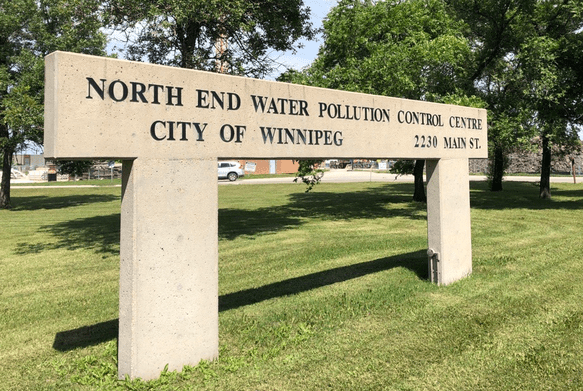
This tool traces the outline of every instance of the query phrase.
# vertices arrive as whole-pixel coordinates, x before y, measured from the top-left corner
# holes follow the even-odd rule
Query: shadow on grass
[[[252,237],[259,234],[276,232],[300,226],[308,219],[337,220],[368,219],[395,217],[403,217],[411,219],[426,219],[425,204],[412,202],[413,183],[392,183],[367,187],[359,191],[337,193],[318,191],[310,193],[299,192],[286,195],[288,201],[285,205],[260,208],[252,210],[222,208],[219,212],[219,239],[232,240],[240,236]],[[22,242],[17,244],[16,254],[40,253],[45,250],[64,248],[71,250],[88,249],[107,254],[117,254],[119,250],[120,213],[71,220],[55,224],[41,226],[39,230],[53,235],[55,240],[43,243]],[[515,208],[536,210],[553,209],[580,209],[583,205],[583,191],[553,187],[553,200],[543,200],[538,197],[538,187],[535,183],[521,182],[505,182],[503,192],[490,192],[485,182],[471,182],[471,208],[490,210],[499,210]],[[19,197],[18,206],[11,210],[25,210],[63,208],[87,203],[108,202],[117,199],[116,195],[88,195],[53,197]]]
[[[426,280],[428,277],[427,254],[425,250],[383,258],[371,261],[340,267],[293,278],[259,287],[226,294],[219,297],[219,311],[225,311],[253,304],[271,299],[300,293],[379,272],[399,267],[405,267],[415,272],[419,278]]]
[[[219,296],[219,311],[225,311],[254,304],[271,299],[297,294],[341,282],[399,267],[404,267],[413,271],[422,279],[427,279],[427,256],[424,250],[414,252],[336,268],[289,279],[255,288],[248,289]],[[66,351],[98,344],[117,338],[118,334],[118,318],[93,325],[56,333],[53,348],[60,351]]]
[[[83,348],[112,340],[118,338],[118,319],[114,319],[89,326],[86,326],[72,330],[65,331],[57,333],[54,340],[53,347],[56,350],[64,352],[78,348]]]
[[[225,208],[219,209],[219,239],[232,240],[240,236],[251,236],[264,233],[274,232],[299,226],[308,218],[317,218],[323,220],[339,220],[368,219],[394,217],[404,217],[412,219],[426,220],[425,204],[412,202],[413,184],[405,184],[388,184],[380,186],[368,187],[360,191],[346,192],[326,192],[319,190],[309,193],[300,192],[289,194],[287,204],[279,206],[260,208],[252,210],[231,209]]]
[[[518,209],[541,210],[558,210],[581,209],[583,206],[583,189],[579,190],[566,190],[556,186],[551,186],[552,199],[541,199],[539,196],[539,184],[532,182],[503,182],[503,191],[497,192],[491,192],[486,182],[470,182],[471,194],[471,207],[479,209],[492,210]]]
[[[38,231],[50,233],[55,238],[52,242],[38,243],[23,242],[18,243],[14,252],[19,255],[35,253],[39,253],[43,251],[64,248],[71,250],[88,249],[101,253],[112,254],[119,254],[120,228],[120,213],[115,214],[76,219],[54,224],[41,226]]]
[[[9,210],[14,212],[21,211],[26,211],[60,209],[94,203],[107,202],[115,201],[120,199],[120,195],[104,194],[79,194],[77,195],[55,196],[11,196],[12,206]]]

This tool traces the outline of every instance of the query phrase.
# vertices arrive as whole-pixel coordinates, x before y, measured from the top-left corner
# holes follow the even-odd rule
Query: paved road
[[[414,182],[413,175],[396,176],[395,174],[379,173],[372,171],[357,170],[357,171],[335,169],[325,172],[321,182],[335,183],[352,182]],[[288,177],[284,178],[279,177],[277,178],[253,179],[248,179],[232,182],[220,180],[218,184],[237,185],[267,183],[293,183],[293,178]],[[540,176],[506,176],[503,181],[534,182],[539,182]],[[573,183],[573,177],[551,177],[551,182],[562,182]],[[488,177],[479,175],[470,175],[470,181],[486,181]],[[583,177],[577,177],[577,183],[583,182]]]
[[[372,171],[356,171],[336,169],[325,172],[322,182],[327,183],[364,182],[413,182],[414,178],[411,174],[397,177],[393,174],[383,173],[379,173]],[[294,177],[273,177],[275,178],[248,179],[238,180],[234,182],[223,180],[218,181],[220,185],[244,185],[255,184],[278,183],[293,183]],[[503,181],[537,182],[540,180],[540,176],[506,176]],[[72,186],[18,186],[19,183],[33,183],[22,180],[12,180],[12,188],[64,188]],[[558,182],[573,183],[573,177],[551,177],[551,182]],[[469,181],[485,181],[487,176],[471,175]],[[90,185],[73,185],[76,187],[97,187]],[[583,177],[577,177],[577,183],[583,182]],[[297,181],[301,184],[303,182]]]

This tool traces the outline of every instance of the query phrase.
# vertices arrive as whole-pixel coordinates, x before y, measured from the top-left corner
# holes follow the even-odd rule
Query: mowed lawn
[[[120,189],[111,187],[54,189],[12,189],[14,209],[0,211],[0,390],[394,390],[583,390],[583,184],[553,184],[553,200],[538,200],[538,187],[529,183],[506,183],[503,193],[488,192],[485,183],[472,182],[471,191],[474,272],[470,277],[448,286],[437,286],[427,281],[426,206],[411,201],[412,184],[393,183],[320,184],[308,195],[301,184],[219,186],[220,359],[164,374],[153,382],[117,380],[116,360],[118,304]]]

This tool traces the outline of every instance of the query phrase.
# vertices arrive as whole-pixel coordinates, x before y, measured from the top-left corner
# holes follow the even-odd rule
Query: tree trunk
[[[4,150],[2,154],[2,177],[0,185],[0,209],[5,209],[10,208],[11,204],[10,195],[10,189],[11,169],[12,165],[13,151]]]
[[[10,144],[5,144],[0,151],[0,155],[2,158],[2,178],[0,184],[0,209],[10,208],[10,185],[12,162],[13,155],[14,151],[9,145]],[[0,138],[4,138],[5,140],[10,141],[9,136],[8,127],[4,124],[0,122]]]
[[[542,141],[542,161],[541,166],[540,189],[540,198],[545,199],[550,199],[551,197],[550,183],[551,161],[551,149],[549,145],[549,140],[547,136],[543,134]]]
[[[427,203],[424,185],[423,173],[425,162],[425,160],[416,160],[415,162],[414,171],[415,187],[413,199],[414,201]]]
[[[494,149],[494,156],[493,163],[491,167],[491,191],[503,191],[502,183],[504,172],[504,151],[502,147],[496,146]]]

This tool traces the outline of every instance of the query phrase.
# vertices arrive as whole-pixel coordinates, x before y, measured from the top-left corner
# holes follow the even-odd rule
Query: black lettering
[[[294,129],[291,130],[287,128],[285,128],[285,144],[288,144],[288,140],[292,139],[291,140],[291,144],[294,144],[295,137],[294,136]]]
[[[197,88],[197,103],[196,107],[201,108],[209,108],[209,103],[207,102],[208,94],[209,96],[209,91],[205,90],[198,90]]]
[[[343,113],[342,114],[342,109],[340,104],[335,105],[337,106],[338,118],[341,119],[346,119],[346,117],[342,115]]]
[[[300,139],[301,141],[301,143],[305,145],[306,143],[306,132],[308,132],[304,129],[302,132],[300,129],[297,129],[297,144],[300,144]]]
[[[270,102],[269,108],[267,112],[267,113],[271,113],[278,114],[276,103],[274,99],[272,98]]]
[[[256,112],[258,112],[258,109],[261,108],[261,112],[265,112],[265,108],[266,102],[268,98],[267,97],[251,95],[251,97],[253,101],[254,107]]]
[[[128,88],[126,84],[120,80],[116,80],[110,84],[108,91],[108,93],[111,99],[117,102],[119,102],[123,101],[127,98],[128,94]],[[116,84],[120,84],[121,86],[122,95],[120,99],[118,96],[117,98],[115,93],[117,89],[115,88]]]
[[[242,139],[246,130],[246,128],[245,126],[237,125],[235,126],[236,132],[236,138],[235,143],[242,143]]]
[[[323,113],[326,111],[327,105],[326,103],[319,102],[319,110],[320,112],[319,117],[323,117]]]
[[[106,79],[100,79],[101,83],[101,87],[97,84],[93,78],[91,78],[87,77],[88,83],[88,94],[86,98],[89,99],[93,99],[91,95],[91,88],[93,87],[94,91],[100,96],[103,101],[104,99],[104,95],[105,85]]]
[[[195,129],[197,132],[197,141],[204,141],[203,136],[203,132],[205,131],[206,127],[209,124],[205,123],[203,125],[205,126],[201,127],[200,125],[202,124],[198,123],[193,123],[194,127],[195,125]]]
[[[149,84],[147,89],[151,89],[153,87],[154,91],[153,93],[154,95],[153,99],[152,104],[160,104],[159,97],[159,91],[163,91],[165,86],[153,84]]]
[[[211,91],[211,108],[213,109],[217,108],[215,106],[215,102],[218,102],[219,106],[224,110],[224,92],[220,92],[221,96],[215,91]]]
[[[331,105],[329,105],[328,108],[327,113],[330,118],[336,118],[336,117],[338,114],[337,110],[338,110],[337,106],[333,104]],[[331,110],[331,109],[334,108],[334,111],[332,115]]]
[[[167,105],[183,106],[182,103],[182,92],[183,88],[179,87],[166,86],[167,92]],[[176,95],[173,95],[172,90],[176,88]],[[176,99],[177,103],[173,105],[173,99]]]
[[[350,107],[349,105],[345,105],[346,111],[346,119],[350,120],[354,120],[354,117],[351,117],[350,114]]]
[[[138,102],[138,96],[142,103],[148,103],[147,99],[145,98],[144,93],[146,91],[146,87],[143,83],[133,82],[129,82],[132,86],[132,97],[131,102]]]
[[[332,145],[331,139],[332,137],[332,132],[329,130],[325,130],[324,133],[324,145]]]
[[[285,103],[288,102],[288,99],[282,98],[278,98],[278,102],[280,103],[280,109],[279,114],[285,114]]]
[[[296,100],[290,100],[289,111],[289,115],[298,115],[298,110],[297,112],[298,106],[297,108],[298,101]]]
[[[230,142],[234,139],[235,135],[235,131],[233,127],[228,124],[226,124],[221,127],[220,132],[220,138],[225,142]],[[225,134],[225,129],[227,129],[228,133],[227,137]]]
[[[383,115],[381,110],[377,108],[375,111],[374,118],[376,122],[382,122],[383,118]]]
[[[174,122],[170,121],[167,121],[167,123],[169,126],[169,135],[167,140],[170,141],[175,141],[174,134]]]
[[[269,137],[270,144],[273,144],[274,134],[274,132],[272,128],[270,127],[260,127],[263,138],[264,144],[267,144],[267,140]]]
[[[308,107],[308,102],[303,100],[300,100],[299,102],[300,106],[299,115],[302,116],[309,116],[307,109]]]
[[[156,126],[157,124],[161,124],[164,128],[165,127],[165,123],[166,122],[157,120],[152,123],[150,131],[151,137],[157,141],[161,141],[165,139],[166,137],[167,136],[159,137],[157,136],[156,131]]]
[[[323,132],[320,130],[315,130],[315,145],[320,145],[319,142],[319,141],[323,136]]]
[[[390,122],[390,109],[382,109],[383,116],[385,117],[386,121],[386,122]]]
[[[237,110],[239,109],[241,104],[241,100],[239,96],[235,93],[228,93],[229,103],[228,110]]]
[[[182,129],[182,135],[180,139],[180,141],[188,141],[187,137],[186,136],[186,129],[187,125],[189,128],[191,125],[190,123],[186,122],[176,122],[176,124],[177,128],[181,127]]]

